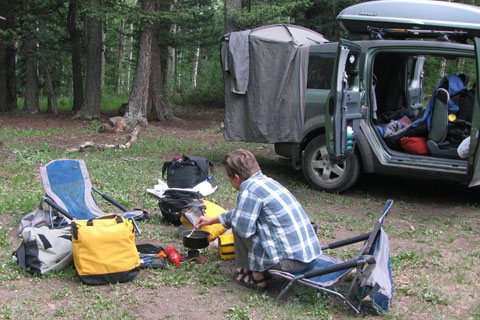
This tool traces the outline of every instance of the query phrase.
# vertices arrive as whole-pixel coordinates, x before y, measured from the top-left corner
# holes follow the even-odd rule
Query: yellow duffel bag
[[[94,219],[84,220],[74,220],[71,225],[72,235],[73,257],[75,267],[82,282],[86,284],[96,285],[129,281],[140,273],[140,258],[135,243],[135,236],[132,221],[125,218],[119,215],[106,215]]]
[[[205,207],[205,211],[203,213],[200,208],[195,207],[189,208],[182,214],[180,220],[183,225],[189,229],[193,229],[194,225],[201,214],[209,218],[213,218],[218,216],[227,211],[227,210],[216,204],[210,201],[202,199]],[[210,235],[208,239],[210,242],[214,240],[219,236],[223,234],[227,229],[219,223],[211,225],[204,226],[200,229],[210,232]]]

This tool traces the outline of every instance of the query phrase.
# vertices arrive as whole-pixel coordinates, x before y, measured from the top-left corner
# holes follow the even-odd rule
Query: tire
[[[313,187],[320,190],[330,192],[341,192],[346,190],[353,186],[358,179],[361,170],[359,158],[356,152],[345,160],[344,162],[332,164],[329,158],[327,147],[325,141],[325,136],[318,136],[309,142],[303,153],[302,164],[302,169],[307,182]]]

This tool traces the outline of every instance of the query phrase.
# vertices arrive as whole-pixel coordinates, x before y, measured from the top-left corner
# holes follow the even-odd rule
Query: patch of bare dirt
[[[63,114],[56,116],[49,114],[18,115],[0,114],[0,124],[5,127],[10,127],[25,130],[38,130],[51,128],[55,128],[64,130],[66,134],[29,138],[22,138],[22,145],[26,147],[43,145],[45,143],[53,147],[64,150],[75,148],[88,141],[98,144],[111,144],[115,145],[127,142],[129,137],[129,133],[101,132],[97,132],[99,127],[94,127],[94,122],[82,120],[72,120],[72,114]],[[147,139],[164,135],[174,135],[180,138],[199,137],[199,130],[221,130],[221,124],[223,120],[223,110],[210,110],[212,109],[200,110],[196,109],[194,110],[182,110],[175,113],[175,119],[163,122],[154,121],[150,121],[148,127],[142,129],[140,135],[146,136]],[[0,141],[0,161],[5,160],[13,156],[8,152],[2,152],[2,145],[4,142]],[[117,116],[113,115],[103,114],[98,123],[106,123],[110,117]],[[207,139],[211,134],[205,131],[202,135]],[[79,134],[80,130],[84,133]]]

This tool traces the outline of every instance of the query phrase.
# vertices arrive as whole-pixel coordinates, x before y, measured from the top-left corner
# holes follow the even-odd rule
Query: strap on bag
[[[162,177],[165,181],[166,179],[165,174],[173,164],[174,161],[177,161],[175,160],[170,160],[172,161],[165,162],[162,167]]]
[[[88,226],[93,226],[93,220],[98,219],[110,219],[115,218],[117,224],[122,223],[123,223],[123,219],[121,216],[113,214],[109,215],[101,216],[100,217],[94,218],[89,219],[86,224]]]

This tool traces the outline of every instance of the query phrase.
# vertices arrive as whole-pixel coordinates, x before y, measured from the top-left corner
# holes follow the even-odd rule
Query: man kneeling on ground
[[[302,272],[308,264],[321,254],[320,245],[310,221],[300,204],[292,194],[278,182],[262,174],[258,163],[253,154],[247,150],[242,149],[228,153],[223,162],[230,183],[239,192],[235,209],[227,212],[215,218],[200,217],[195,228],[220,222],[225,228],[231,228],[234,235],[235,255],[235,276],[238,283],[249,288],[262,290],[266,288],[265,272],[270,269],[280,270],[292,273]]]

